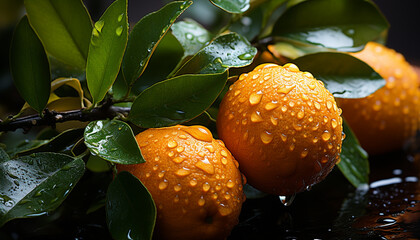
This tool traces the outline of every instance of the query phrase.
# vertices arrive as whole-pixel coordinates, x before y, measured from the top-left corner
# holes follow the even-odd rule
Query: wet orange
[[[242,74],[239,78],[230,88],[221,103],[217,121],[218,134],[228,148],[239,162],[241,171],[247,178],[249,183],[258,189],[271,194],[287,196],[300,192],[324,179],[338,161],[342,142],[342,120],[340,116],[341,110],[337,106],[334,98],[330,92],[326,90],[322,82],[317,80],[309,72],[301,72],[295,64],[287,64],[282,67],[275,64],[262,64],[249,73]]]
[[[242,176],[238,169],[236,161],[224,145],[222,141],[213,139],[211,132],[207,128],[200,126],[175,126],[165,128],[149,129],[137,135],[136,139],[140,147],[146,163],[133,165],[117,165],[117,171],[128,171],[139,178],[151,194],[157,207],[157,220],[154,234],[157,239],[225,239],[237,223],[242,204],[244,200]]]
[[[343,111],[343,115],[358,138],[362,146],[369,154],[381,154],[395,150],[401,149],[406,141],[414,136],[419,127],[420,119],[420,107],[419,102],[420,96],[418,76],[410,65],[401,54],[378,43],[371,42],[360,52],[352,54],[358,58],[366,62],[386,80],[386,85],[366,98],[358,99],[340,99],[338,102]]]

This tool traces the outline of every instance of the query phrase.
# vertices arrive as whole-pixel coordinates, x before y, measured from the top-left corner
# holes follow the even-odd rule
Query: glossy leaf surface
[[[227,80],[227,72],[218,74],[198,75],[185,75],[177,77],[155,84],[141,93],[134,102],[129,117],[130,121],[139,126],[147,128],[157,127],[161,127],[178,124],[191,119],[199,115],[207,109],[215,100],[222,90]]]
[[[94,103],[98,103],[103,99],[115,80],[119,71],[125,48],[127,43],[128,35],[127,1],[128,0],[117,0],[111,4],[102,16],[95,24],[92,33],[89,49],[86,71],[86,76],[89,89]]]
[[[25,6],[31,24],[44,44],[47,52],[64,63],[81,68],[85,68],[92,28],[92,22],[90,16],[81,0],[25,0]]]
[[[172,28],[172,34],[175,36],[182,46],[184,50],[184,56],[191,56],[195,54],[211,40],[211,33],[208,31],[198,23],[190,19],[185,20],[177,22],[173,24]]]
[[[130,34],[127,47],[122,66],[124,76],[128,84],[130,85],[135,82],[138,77],[142,74],[148,63],[157,45],[166,33],[170,27],[175,21],[192,3],[192,1],[176,1],[168,4],[158,11],[147,15],[140,20],[134,27]]]
[[[67,155],[52,153],[39,153],[15,159],[10,159],[3,153],[0,160],[0,226],[9,221],[16,218],[21,218],[34,217],[46,214],[59,206],[68,195],[84,173],[84,162],[80,159],[75,159]]]
[[[48,59],[43,46],[36,34],[32,29],[26,16],[24,16],[16,27],[11,44],[10,55],[10,65],[14,83],[22,98],[33,108],[38,112],[42,112],[47,103],[50,93],[50,71]]]
[[[107,221],[110,232],[114,239],[151,239],[156,219],[156,206],[149,192],[139,180],[129,172],[120,172],[108,188],[106,204]]]
[[[250,0],[210,0],[214,5],[222,9],[227,12],[232,13],[237,13],[239,14],[244,12],[248,10],[250,6]]]
[[[364,62],[350,55],[344,53],[328,52],[323,52],[321,53],[309,54],[293,60],[301,70],[308,71],[313,74],[315,78],[324,82],[325,86],[335,97],[344,98],[361,98],[366,97],[385,85],[385,80],[368,65]]]
[[[188,62],[184,64],[180,70],[176,74],[178,75],[200,73],[206,74],[211,73],[221,73],[232,67],[242,67],[251,64],[253,59],[257,52],[256,48],[250,45],[246,38],[235,33],[228,33],[230,34],[221,35],[191,58]]]
[[[297,41],[329,48],[337,49],[345,51],[353,50],[357,50],[364,46],[368,41],[372,41],[380,37],[383,32],[387,30],[388,24],[385,18],[371,1],[359,0],[313,0],[311,1],[304,1],[288,9],[277,21],[273,29],[273,36],[281,37]]]
[[[361,147],[356,137],[344,120],[343,122],[343,130],[346,135],[342,147],[342,151],[340,155],[341,159],[340,163],[337,165],[343,174],[349,181],[353,186],[357,187],[362,184],[369,184],[369,174],[370,170],[369,166],[368,155],[366,151]]]
[[[144,162],[143,158],[133,133],[129,125],[121,121],[115,120],[100,120],[91,122],[85,129],[85,144],[94,154],[108,161],[121,164],[135,164]]]

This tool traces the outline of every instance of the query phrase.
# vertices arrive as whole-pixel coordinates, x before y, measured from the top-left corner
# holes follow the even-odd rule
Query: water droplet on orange
[[[328,141],[331,137],[330,131],[329,133],[327,130],[325,130],[322,135],[322,139],[325,141]]]
[[[200,206],[204,206],[205,204],[205,200],[202,196],[198,201],[198,205]]]
[[[222,158],[221,160],[222,164],[226,165],[228,162],[227,158]]]
[[[235,96],[239,95],[241,91],[240,90],[236,90],[234,93],[234,97]]]
[[[265,107],[266,110],[269,111],[273,110],[278,107],[277,103],[271,102],[270,102],[266,104]]]
[[[170,151],[168,154],[169,157],[172,157],[176,154],[172,151]]]
[[[256,111],[257,112],[253,112],[251,115],[251,121],[255,123],[260,122],[264,121],[263,120],[260,114],[260,112]]]
[[[215,151],[214,147],[212,146],[214,145],[206,145],[205,147],[210,153],[214,153]]]
[[[297,117],[298,119],[302,119],[304,117],[305,113],[302,111],[300,112],[298,112]]]
[[[249,102],[251,105],[255,105],[259,104],[262,98],[262,94],[258,93],[252,93],[249,98]]]
[[[280,135],[283,142],[286,142],[287,140],[287,135],[283,134]]]
[[[295,144],[293,143],[289,146],[289,150],[292,151],[295,149]]]
[[[235,183],[231,180],[230,179],[226,185],[228,188],[233,188],[235,185]]]
[[[218,207],[218,212],[219,212],[221,216],[226,216],[232,213],[233,211],[232,209],[222,204]]]
[[[338,125],[338,123],[336,119],[332,119],[331,122],[332,128],[335,129]]]
[[[275,126],[279,125],[278,124],[278,119],[273,116],[271,116],[270,119],[271,123]]]
[[[305,148],[301,153],[301,158],[305,158],[308,154],[308,150]]]
[[[287,106],[283,105],[285,106],[281,106],[283,107],[281,109],[283,113],[287,111]]]
[[[182,188],[180,184],[178,184],[174,186],[174,190],[177,192],[179,192]]]
[[[178,146],[176,150],[177,150],[178,154],[179,153],[183,152],[185,148],[181,146]]]
[[[177,136],[181,139],[186,139],[187,138],[186,135],[180,134],[182,135]]]
[[[314,102],[314,105],[316,109],[320,110],[321,106],[318,102]]]
[[[164,181],[162,182],[160,182],[158,188],[161,190],[163,190],[167,188],[168,187],[168,183]]]
[[[213,165],[212,164],[203,162],[204,161],[199,161],[194,165],[198,168],[209,174],[214,174],[215,170]],[[208,160],[206,161],[208,162]]]
[[[178,176],[183,177],[188,175],[192,173],[191,172],[190,170],[185,168],[180,168],[182,169],[179,169],[174,173]]]
[[[261,141],[265,144],[269,144],[273,139],[273,135],[267,131],[265,131],[260,134]]]
[[[177,194],[174,199],[175,204],[176,203],[179,202],[179,196]]]
[[[294,89],[296,85],[291,85],[293,86],[282,87],[284,88],[279,88],[277,91],[277,93],[287,94]]]
[[[203,184],[203,191],[207,192],[210,188],[210,184],[206,182],[206,183]]]
[[[228,157],[228,152],[227,151],[223,149],[223,150],[220,151],[220,154],[224,157]]]
[[[184,128],[183,129],[184,131],[188,133],[193,137],[198,140],[204,141],[207,142],[211,142],[213,139],[213,137],[211,133],[207,128],[200,126],[192,126]]]

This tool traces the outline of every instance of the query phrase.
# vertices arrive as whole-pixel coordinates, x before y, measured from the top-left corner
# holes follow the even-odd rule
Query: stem
[[[93,108],[89,111],[82,109],[63,112],[48,111],[48,109],[44,110],[44,113],[42,117],[38,115],[32,115],[19,118],[13,120],[9,122],[0,122],[0,132],[14,131],[17,129],[23,129],[28,132],[32,127],[37,126],[50,126],[54,127],[58,123],[74,120],[80,121],[84,122],[89,121],[99,120],[111,118],[111,119],[121,114],[125,116],[129,114],[130,108],[112,106],[107,101],[104,105],[97,107]]]

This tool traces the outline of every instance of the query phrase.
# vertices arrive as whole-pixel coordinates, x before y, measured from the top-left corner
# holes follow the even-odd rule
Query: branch
[[[89,111],[83,109],[61,112],[49,111],[48,109],[44,110],[44,113],[42,117],[38,115],[32,115],[19,118],[10,121],[0,122],[0,132],[14,131],[18,129],[24,129],[25,132],[29,131],[32,127],[37,126],[49,126],[54,127],[58,123],[70,121],[75,120],[83,122],[113,118],[119,115],[128,115],[130,108],[112,106],[108,104],[105,104],[99,107],[94,108]]]

